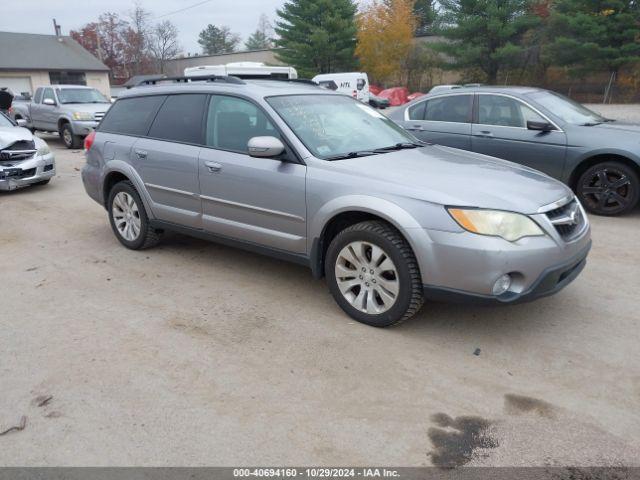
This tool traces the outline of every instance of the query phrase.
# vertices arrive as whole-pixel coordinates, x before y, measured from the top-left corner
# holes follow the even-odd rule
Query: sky
[[[275,11],[284,4],[285,0],[139,0],[140,4],[154,15],[153,23],[167,19],[172,21],[179,30],[179,40],[185,54],[200,53],[201,49],[197,43],[198,33],[210,23],[229,26],[232,31],[241,35],[243,43],[252,32],[256,29],[260,15],[264,13],[273,21],[276,16]],[[96,19],[102,12],[111,11],[125,16],[132,9],[133,0],[22,0],[14,1],[4,0],[0,20],[0,31],[49,34],[54,34],[52,19],[54,18],[61,27],[64,35]],[[180,12],[175,11],[186,9]]]

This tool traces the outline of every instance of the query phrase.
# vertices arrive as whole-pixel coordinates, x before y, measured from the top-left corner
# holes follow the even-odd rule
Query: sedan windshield
[[[567,123],[581,125],[590,125],[604,122],[609,120],[592,111],[580,104],[564,96],[554,92],[544,91],[540,91],[528,95],[543,107]]]
[[[80,88],[66,88],[64,89],[57,89],[58,100],[63,104],[90,103],[110,103],[101,93],[94,89]]]
[[[324,159],[336,159],[378,154],[401,148],[414,148],[420,145],[418,141],[406,131],[375,110],[350,97],[338,95],[292,95],[267,98],[268,103],[272,106],[300,140],[314,156]]]

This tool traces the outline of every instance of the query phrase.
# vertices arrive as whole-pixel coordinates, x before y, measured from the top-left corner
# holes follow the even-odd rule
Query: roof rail
[[[188,77],[184,76],[169,77],[154,79],[148,79],[140,82],[135,86],[155,85],[159,82],[188,83],[201,81],[210,82],[219,82],[233,84],[245,84],[245,82],[239,78],[234,76],[226,76],[212,75],[210,76],[192,76]]]

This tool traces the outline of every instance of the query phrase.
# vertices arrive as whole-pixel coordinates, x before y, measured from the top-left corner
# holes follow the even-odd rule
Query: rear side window
[[[36,103],[41,103],[43,89],[42,88],[38,88],[36,91],[34,99],[35,104]]]
[[[148,96],[144,97],[127,98],[116,101],[102,121],[99,128],[100,131],[136,136],[142,136],[146,135],[150,124],[163,101],[165,100],[166,96]]]
[[[426,103],[425,120],[450,122],[459,123],[470,123],[472,104],[472,95],[450,95],[441,97],[434,98],[425,102]]]
[[[424,116],[425,112],[426,102],[422,102],[418,103],[409,108],[409,112],[408,110],[410,120],[424,120]]]
[[[183,94],[179,95],[170,95],[166,100],[158,112],[147,136],[159,139],[196,144],[202,144],[202,124],[204,108],[206,101],[206,95],[202,94]]]

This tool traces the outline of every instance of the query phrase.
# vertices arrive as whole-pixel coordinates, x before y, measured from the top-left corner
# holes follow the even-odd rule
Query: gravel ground
[[[78,172],[84,161],[82,153],[64,150],[56,137],[46,137],[57,155],[58,175],[50,185],[0,195],[0,241],[3,279],[0,348],[0,433],[26,419],[25,427],[0,436],[0,465],[399,465],[640,465],[640,318],[638,314],[640,210],[622,218],[592,217],[594,246],[584,273],[561,294],[526,305],[497,308],[428,304],[417,317],[395,329],[378,330],[349,320],[334,303],[322,281],[314,281],[306,268],[178,235],[169,236],[158,248],[142,252],[124,250],[112,235],[105,211],[85,195]]]

